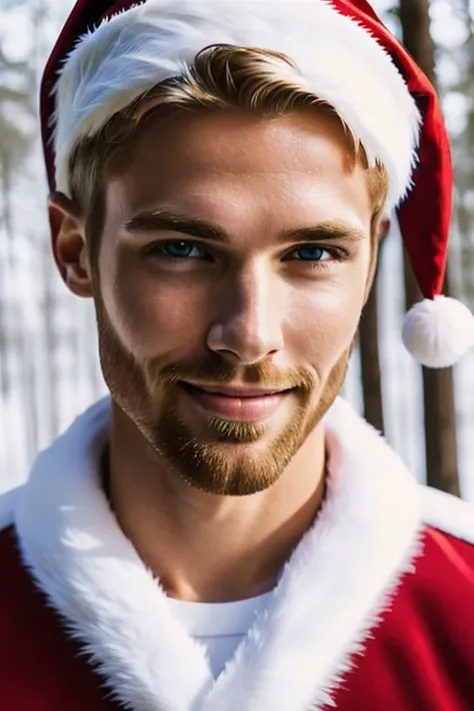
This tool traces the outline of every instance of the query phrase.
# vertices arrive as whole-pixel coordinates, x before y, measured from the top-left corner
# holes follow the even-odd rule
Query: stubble
[[[267,360],[238,370],[217,354],[211,353],[204,359],[163,365],[153,360],[138,364],[132,354],[128,352],[113,329],[100,296],[95,296],[98,328],[100,360],[104,377],[114,401],[134,424],[162,462],[190,485],[208,493],[230,496],[246,496],[268,489],[278,480],[309,435],[321,420],[338,395],[346,375],[351,349],[346,350],[333,368],[323,387],[317,383],[314,375],[306,369],[296,368],[283,372]],[[211,416],[207,419],[204,436],[197,437],[179,415],[175,404],[179,381],[225,384],[236,380],[237,375],[245,382],[273,390],[291,389],[291,396],[295,401],[294,416],[274,438],[262,445],[267,429],[266,423],[237,422]]]

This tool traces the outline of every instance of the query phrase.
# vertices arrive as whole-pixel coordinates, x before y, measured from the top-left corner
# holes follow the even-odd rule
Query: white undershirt
[[[264,610],[271,593],[241,601],[226,603],[209,603],[189,602],[168,598],[172,614],[183,626],[191,637],[205,647],[211,671],[216,680],[228,661],[232,658],[240,643],[252,625],[256,616]]]

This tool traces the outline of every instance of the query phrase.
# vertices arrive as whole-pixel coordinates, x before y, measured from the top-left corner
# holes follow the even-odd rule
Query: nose
[[[275,275],[271,275],[263,264],[254,264],[242,269],[240,273],[228,278],[224,286],[224,292],[219,299],[221,305],[217,308],[217,316],[208,332],[207,345],[209,349],[229,359],[234,363],[250,365],[278,352],[283,348],[283,318]]]

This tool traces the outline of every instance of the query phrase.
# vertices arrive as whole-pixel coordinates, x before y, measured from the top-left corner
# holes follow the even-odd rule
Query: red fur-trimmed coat
[[[474,512],[469,504],[417,485],[388,445],[340,399],[326,417],[329,470],[327,499],[313,527],[293,553],[271,597],[267,612],[257,621],[218,680],[212,679],[203,651],[170,615],[165,595],[119,529],[100,487],[97,462],[107,437],[109,405],[105,400],[84,414],[64,436],[38,458],[27,486],[1,499],[3,526],[0,536],[0,711],[96,711],[128,708],[137,711],[310,711],[332,707],[340,711],[470,711],[474,710]]]

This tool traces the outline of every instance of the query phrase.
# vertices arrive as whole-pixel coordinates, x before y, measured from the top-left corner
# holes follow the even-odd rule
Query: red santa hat
[[[121,110],[158,83],[181,74],[201,49],[216,44],[256,47],[284,52],[298,68],[292,79],[334,107],[363,145],[370,163],[383,162],[389,176],[388,210],[396,210],[403,239],[424,299],[407,313],[402,335],[406,347],[424,366],[447,368],[474,346],[474,317],[464,305],[454,299],[442,296],[451,215],[453,180],[449,142],[434,88],[407,52],[388,31],[365,0],[148,0],[138,3],[127,0],[78,0],[53,50],[44,73],[41,95],[41,113],[44,148],[50,188],[69,194],[68,159],[80,139],[98,132],[113,114]]]

